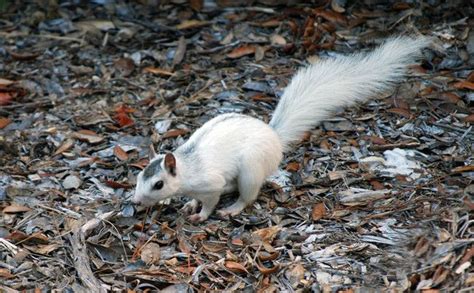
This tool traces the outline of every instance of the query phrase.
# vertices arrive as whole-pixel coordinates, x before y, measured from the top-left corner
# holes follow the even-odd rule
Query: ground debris
[[[473,258],[474,163],[472,156],[474,143],[473,116],[474,53],[473,6],[452,1],[405,2],[377,1],[222,1],[95,1],[91,3],[47,1],[7,1],[0,8],[0,186],[0,292],[45,291],[76,291],[80,292],[127,291],[199,292],[208,291],[282,292],[453,291],[474,287]],[[244,113],[267,121],[291,76],[303,65],[325,58],[371,48],[391,35],[420,33],[434,37],[434,46],[424,51],[424,62],[411,66],[411,75],[395,91],[354,108],[341,110],[312,131],[286,155],[280,169],[262,189],[259,199],[240,215],[224,221],[215,215],[200,225],[189,223],[181,210],[186,199],[173,199],[149,209],[136,208],[129,202],[138,172],[148,164],[150,144],[162,153],[180,146],[196,128],[216,115],[229,112]],[[233,195],[222,198],[222,206],[233,200]]]

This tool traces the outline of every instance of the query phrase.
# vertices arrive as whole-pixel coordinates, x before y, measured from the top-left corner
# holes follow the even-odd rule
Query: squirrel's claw
[[[192,200],[187,202],[181,209],[185,214],[195,214],[197,210],[199,204],[197,200],[193,199]]]
[[[188,217],[188,220],[195,223],[200,223],[206,220],[206,218],[202,217],[200,214],[196,213],[197,214],[193,214]]]

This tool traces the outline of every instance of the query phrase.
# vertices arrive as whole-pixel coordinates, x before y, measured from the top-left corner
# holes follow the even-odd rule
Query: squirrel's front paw
[[[199,204],[197,200],[193,199],[193,200],[187,202],[181,209],[185,214],[195,214],[197,210]]]
[[[188,217],[188,220],[195,223],[200,223],[206,220],[207,218],[200,214],[196,213],[197,214],[193,214]]]

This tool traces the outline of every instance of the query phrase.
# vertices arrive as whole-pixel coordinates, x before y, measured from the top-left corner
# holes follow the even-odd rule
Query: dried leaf
[[[53,244],[44,245],[40,245],[34,250],[35,252],[40,254],[47,255],[53,251],[54,251],[60,247],[60,245],[56,243],[51,243]]]
[[[312,213],[312,219],[313,221],[317,221],[324,217],[326,213],[326,209],[324,203],[318,203],[313,206]]]
[[[232,261],[225,261],[225,267],[234,272],[239,273],[249,273],[245,267],[239,263]]]
[[[39,56],[41,55],[41,53],[35,52],[36,53],[31,53],[27,52],[21,53],[15,52],[8,50],[8,52],[13,59],[23,61],[27,61],[35,59]]]
[[[141,254],[140,256],[142,261],[149,265],[153,264],[157,265],[159,262],[161,255],[161,249],[159,245],[155,243],[151,242],[147,244],[141,249]]]
[[[74,144],[74,140],[70,139],[66,139],[61,145],[55,152],[53,155],[55,156],[59,154],[61,154],[66,151],[70,149]]]
[[[253,236],[257,236],[264,241],[271,241],[281,229],[281,227],[279,226],[271,226],[271,227],[260,229],[253,232],[252,233]]]
[[[228,57],[233,59],[242,57],[248,55],[254,54],[256,49],[255,50],[255,46],[251,45],[245,45],[235,49],[226,55]]]
[[[297,162],[292,162],[287,165],[286,170],[290,172],[297,172],[300,168],[300,164]]]
[[[114,118],[121,128],[133,125],[135,123],[133,119],[130,118],[129,113],[133,113],[136,110],[124,104],[121,104],[115,108],[116,116],[115,114]]]
[[[11,102],[12,98],[12,95],[8,92],[0,92],[0,106],[7,105]]]
[[[471,114],[469,115],[464,118],[463,119],[464,122],[470,123],[474,123],[474,114]]]
[[[15,82],[7,79],[1,78],[0,79],[0,86],[8,86],[14,83]]]
[[[110,180],[105,180],[105,184],[110,187],[116,189],[122,188],[127,189],[128,189],[132,187],[130,184],[126,183],[118,182]]]
[[[459,89],[463,89],[474,90],[474,82],[465,81],[461,81],[453,84],[453,87]]]
[[[410,111],[406,109],[402,108],[390,108],[392,109],[387,109],[387,112],[397,114],[407,118],[411,118],[412,115]]]
[[[457,167],[451,170],[452,173],[458,173],[469,172],[474,171],[474,165],[466,165],[468,166],[463,166]]]
[[[173,66],[177,65],[181,63],[185,55],[186,51],[186,40],[182,35],[178,41],[178,45],[173,58],[173,63],[172,61]]]
[[[101,142],[105,139],[104,138],[93,131],[89,130],[80,130],[76,132],[75,132],[71,135],[74,135],[72,136],[82,141],[85,141],[92,144],[96,144]]]
[[[11,274],[9,270],[4,268],[0,268],[0,278],[5,279],[9,279],[15,277],[13,274]],[[7,292],[9,291],[4,291]]]
[[[31,208],[24,206],[13,204],[9,206],[8,206],[3,209],[3,213],[18,213],[27,212],[31,210]]]
[[[168,131],[163,135],[164,140],[165,139],[170,138],[175,138],[186,134],[190,131],[186,129],[173,129]]]
[[[203,4],[204,0],[190,0],[190,4],[191,8],[197,11],[198,11],[202,10],[203,6]]]
[[[203,21],[192,19],[194,20],[186,20],[181,23],[175,27],[179,30],[182,30],[196,28],[204,26],[209,24],[209,22],[207,21]]]
[[[121,76],[126,77],[130,75],[133,71],[135,69],[135,65],[133,60],[129,58],[120,58],[114,62],[114,65],[115,69],[119,72]]]
[[[280,36],[282,35],[275,34],[271,36],[270,39],[272,45],[278,45],[283,46],[287,44],[287,42],[284,37]]]
[[[119,160],[124,161],[128,160],[128,154],[118,145],[116,145],[113,150],[114,154]]]
[[[334,11],[321,9],[316,9],[314,13],[318,16],[320,16],[328,21],[336,24],[345,25],[347,24],[347,20],[343,14]]]
[[[0,117],[0,129],[2,129],[9,125],[11,122],[12,121],[8,118]]]
[[[143,72],[148,73],[156,74],[157,75],[167,76],[171,76],[175,75],[171,71],[159,68],[153,67],[147,67],[143,69]]]
[[[294,289],[299,285],[304,278],[304,275],[306,271],[302,264],[298,263],[298,264],[293,265],[290,269],[285,272],[285,275]]]
[[[258,258],[256,264],[256,265],[259,271],[264,275],[272,274],[277,272],[279,269],[279,265],[272,262],[272,267],[268,267],[263,264],[262,263]]]

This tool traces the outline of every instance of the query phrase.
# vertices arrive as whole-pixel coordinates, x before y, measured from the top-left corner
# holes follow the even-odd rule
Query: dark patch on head
[[[161,163],[163,159],[162,158],[158,158],[150,163],[144,170],[143,176],[145,180],[146,179],[150,178],[161,170]]]

